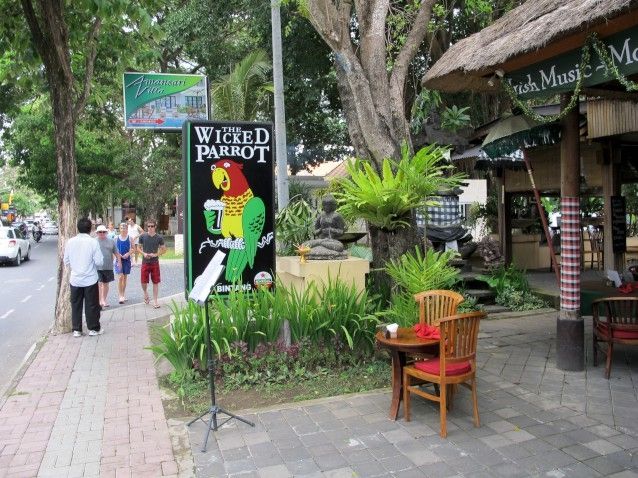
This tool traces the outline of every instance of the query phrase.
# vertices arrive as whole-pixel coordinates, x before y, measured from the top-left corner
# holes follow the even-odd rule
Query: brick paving
[[[0,410],[0,477],[176,477],[178,472],[154,367],[152,353],[144,348],[149,345],[147,322],[154,317],[168,314],[168,307],[157,310],[143,304],[104,312],[102,322],[105,332],[102,336],[74,338],[69,334],[48,337],[46,341]]]
[[[250,410],[236,412],[257,424],[254,428],[232,420],[211,437],[206,454],[200,451],[206,425],[198,421],[189,432],[198,477],[243,477],[277,478],[288,477],[487,477],[638,477],[638,352],[629,348],[617,351],[610,381],[603,378],[604,366],[592,367],[590,344],[588,340],[587,370],[583,372],[561,372],[555,368],[555,343],[556,311],[546,310],[532,314],[508,314],[514,318],[484,321],[481,325],[478,361],[480,428],[473,428],[469,391],[462,388],[448,417],[448,439],[439,438],[439,417],[436,405],[416,397],[412,400],[414,413],[411,422],[404,422],[401,412],[397,422],[387,419],[391,395],[386,391],[337,397],[275,407],[267,410]]]

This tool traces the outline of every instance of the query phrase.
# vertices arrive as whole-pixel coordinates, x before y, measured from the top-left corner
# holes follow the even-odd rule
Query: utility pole
[[[280,0],[271,0],[272,51],[273,63],[274,96],[275,118],[275,141],[277,172],[277,188],[278,210],[280,210],[287,206],[289,199],[288,174],[287,167],[286,129],[285,120],[285,111],[283,85],[283,73],[280,8]]]

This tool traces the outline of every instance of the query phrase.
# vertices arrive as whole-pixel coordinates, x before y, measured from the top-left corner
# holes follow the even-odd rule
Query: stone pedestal
[[[299,291],[303,291],[311,282],[315,282],[317,286],[328,283],[328,279],[333,280],[338,279],[348,285],[354,284],[358,292],[365,290],[365,276],[369,271],[369,262],[364,259],[352,257],[342,260],[309,260],[305,263],[300,263],[299,256],[285,256],[276,258],[277,277],[285,287],[293,287]]]

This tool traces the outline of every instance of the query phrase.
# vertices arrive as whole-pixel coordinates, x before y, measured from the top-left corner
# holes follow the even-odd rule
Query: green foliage
[[[442,128],[455,132],[462,128],[469,126],[471,118],[466,112],[470,109],[467,107],[458,108],[455,104],[451,107],[447,107],[442,113],[442,120],[441,124]]]
[[[302,292],[293,288],[287,289],[281,287],[277,289],[282,297],[280,314],[289,320],[292,338],[294,343],[308,337],[313,343],[333,343],[346,344],[351,348],[359,350],[371,350],[374,344],[374,332],[378,322],[368,304],[374,307],[374,302],[368,295],[366,291],[358,292],[354,285],[347,285],[340,281],[330,278],[325,286],[312,283]]]
[[[258,50],[250,53],[234,66],[231,72],[213,83],[211,87],[211,95],[213,114],[217,120],[240,120],[253,121],[257,119],[259,112],[264,110],[264,106],[268,101],[268,95],[274,90],[269,78],[271,68],[266,51]]]
[[[190,302],[182,308],[173,302],[170,307],[172,312],[172,320],[164,326],[155,326],[152,331],[152,345],[148,348],[155,353],[157,359],[164,358],[173,366],[176,376],[187,377],[191,370],[205,364],[205,339],[206,327],[204,314],[200,307]]]
[[[448,265],[450,261],[459,254],[455,251],[436,252],[429,248],[424,254],[419,247],[415,247],[414,253],[406,253],[397,260],[391,260],[386,266],[386,271],[400,288],[412,295],[423,291],[439,289],[450,289],[460,280],[458,268]]]
[[[545,302],[541,299],[535,296],[531,291],[525,272],[517,268],[513,264],[509,266],[500,266],[492,271],[487,275],[478,275],[477,279],[484,281],[496,292],[496,302],[513,310],[517,311],[538,309],[546,306]]]
[[[299,196],[293,196],[288,205],[276,214],[275,223],[277,238],[277,247],[279,255],[294,255],[296,246],[312,238],[317,212],[307,201]]]
[[[370,353],[373,349],[377,320],[370,309],[376,303],[364,292],[358,292],[353,285],[349,286],[338,280],[329,280],[324,287],[311,286],[304,292],[298,292],[293,288],[287,289],[280,285],[274,291],[264,288],[251,292],[245,292],[240,289],[232,292],[226,297],[214,296],[210,305],[211,329],[211,344],[218,357],[234,357],[240,351],[252,353],[270,347],[277,343],[284,318],[289,321],[293,343],[305,343],[337,349],[355,350],[359,353]],[[164,358],[172,364],[178,376],[187,377],[191,369],[202,369],[205,363],[206,344],[205,333],[205,313],[202,307],[189,303],[183,307],[171,306],[173,317],[169,324],[154,329],[151,349],[158,358]]]
[[[397,260],[391,260],[386,266],[386,271],[399,288],[391,297],[391,306],[383,313],[389,321],[395,322],[402,326],[409,326],[413,324],[418,316],[418,308],[413,296],[419,292],[438,289],[452,289],[459,279],[459,270],[449,265],[450,260],[458,254],[454,251],[436,252],[429,248],[424,254],[419,247],[415,247],[414,253],[406,253]]]
[[[221,361],[222,376],[224,388],[231,390],[258,386],[263,389],[273,385],[281,385],[319,379],[324,379],[336,371],[340,371],[373,363],[370,356],[355,350],[351,351],[340,347],[318,345],[306,340],[286,348],[280,343],[267,345],[263,344],[251,354],[243,350],[238,350],[230,357],[224,357]]]
[[[350,256],[365,259],[372,263],[372,259],[373,261],[372,251],[370,247],[358,244],[354,244],[349,247],[348,251]]]
[[[430,90],[423,88],[416,98],[412,106],[411,117],[411,128],[413,133],[415,134],[421,131],[424,125],[429,118],[431,113],[437,109],[438,109],[442,102],[441,97],[439,92],[435,90]]]
[[[539,309],[547,306],[545,302],[540,298],[536,296],[528,290],[521,290],[510,286],[506,286],[496,300],[497,303],[506,307],[514,311],[522,311]]]
[[[335,196],[340,205],[339,210],[347,220],[361,218],[382,229],[395,230],[409,226],[409,215],[414,208],[427,206],[430,202],[427,197],[435,195],[437,191],[458,185],[463,177],[459,174],[446,175],[452,167],[444,163],[443,158],[447,150],[434,145],[427,146],[412,156],[405,144],[402,149],[402,158],[398,163],[389,159],[384,159],[381,172],[376,171],[368,161],[356,160],[346,165],[349,176],[335,181]]]

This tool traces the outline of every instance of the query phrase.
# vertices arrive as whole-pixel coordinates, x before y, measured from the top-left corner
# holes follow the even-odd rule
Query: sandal
[[[150,298],[148,297],[144,297],[144,302],[147,306],[150,302]]]
[[[159,309],[161,306],[158,304],[154,304],[153,307],[155,309]]]

